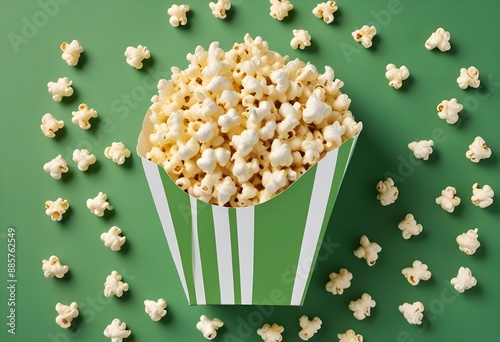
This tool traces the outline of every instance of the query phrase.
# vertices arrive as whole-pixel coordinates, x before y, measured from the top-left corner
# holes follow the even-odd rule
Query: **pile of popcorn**
[[[171,80],[160,80],[158,84],[158,95],[154,95],[148,113],[154,128],[149,137],[152,147],[145,157],[162,166],[180,188],[198,199],[215,205],[236,207],[254,205],[269,200],[284,190],[329,152],[360,132],[363,123],[355,121],[349,107],[351,99],[340,91],[344,83],[335,77],[334,70],[326,65],[324,73],[319,73],[315,66],[296,59],[289,62],[288,57],[268,49],[268,43],[260,37],[252,38],[248,33],[244,38],[244,43],[236,43],[230,51],[221,50],[218,42],[212,42],[207,52],[199,45],[193,54],[188,54],[187,59],[190,63],[185,71],[173,66]]]

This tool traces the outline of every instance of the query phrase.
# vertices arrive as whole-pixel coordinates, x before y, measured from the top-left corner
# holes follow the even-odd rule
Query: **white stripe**
[[[193,274],[195,290],[196,302],[197,305],[205,305],[206,301],[204,285],[200,252],[198,232],[197,219],[197,200],[193,197],[190,196],[191,211],[192,221],[192,250]]]
[[[251,207],[237,208],[236,211],[237,226],[238,242],[239,265],[240,273],[241,297],[241,304],[252,304],[253,284],[254,258],[254,208],[252,205]]]
[[[180,278],[181,283],[187,298],[189,299],[185,276],[183,270],[179,248],[167,199],[164,189],[161,177],[160,177],[158,165],[142,157],[141,158],[142,164],[147,178],[150,189],[163,230],[175,265]]]
[[[229,213],[228,208],[217,206],[212,207],[213,214],[215,234],[217,258],[221,303],[219,304],[234,304],[234,287],[232,261],[231,242],[230,236]]]
[[[311,268],[324,219],[330,219],[325,217],[325,213],[334,173],[338,155],[338,147],[326,155],[317,165],[315,177],[309,206],[298,264],[291,300],[291,305],[300,305],[308,279],[311,273]]]

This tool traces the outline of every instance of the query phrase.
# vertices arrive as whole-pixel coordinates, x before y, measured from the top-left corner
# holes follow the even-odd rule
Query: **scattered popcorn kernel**
[[[366,235],[363,235],[360,239],[360,247],[354,251],[354,255],[359,258],[364,258],[369,266],[374,266],[378,257],[378,253],[382,250],[381,246],[374,242],[370,242]]]
[[[129,290],[129,285],[126,283],[122,282],[122,276],[116,271],[112,271],[110,275],[107,276],[104,286],[104,294],[106,297],[110,297],[114,295],[117,297],[122,297],[123,293]]]
[[[137,69],[142,69],[143,65],[143,60],[145,59],[149,59],[151,55],[150,56],[150,52],[146,46],[138,45],[137,47],[129,46],[126,49],[124,55],[126,59],[127,64]]]
[[[66,329],[70,327],[72,322],[74,318],[78,317],[79,313],[78,309],[77,308],[78,306],[76,302],[72,302],[69,306],[59,303],[56,304],[55,309],[56,310],[58,314],[55,319],[56,323],[62,328]]]
[[[187,5],[179,5],[174,4],[168,9],[167,13],[170,15],[169,23],[174,27],[178,27],[180,25],[186,25],[188,20],[187,19],[187,13],[190,9],[191,8]]]
[[[332,293],[334,295],[338,294],[341,295],[344,291],[346,289],[350,287],[353,276],[351,272],[344,268],[341,268],[338,273],[333,272],[329,274],[330,281],[328,281],[325,287],[327,291]]]
[[[450,282],[457,292],[462,293],[467,290],[473,287],[477,284],[477,280],[476,279],[472,274],[471,270],[468,268],[464,267],[460,267],[460,268],[458,272],[457,277],[452,278]]]
[[[402,81],[406,80],[409,76],[409,71],[407,67],[403,65],[399,68],[398,68],[393,64],[388,64],[386,67],[386,71],[385,75],[386,77],[389,81],[389,86],[393,87],[395,89],[399,89],[402,85]]]
[[[372,307],[373,309],[376,305],[376,303],[369,294],[365,293],[363,293],[361,297],[355,301],[351,301],[349,304],[349,308],[352,312],[353,310],[353,315],[356,319],[361,320],[365,319],[368,316],[370,316],[371,310]]]
[[[217,0],[217,3],[211,2],[209,4],[213,16],[220,19],[225,19],[226,17],[226,11],[230,9],[231,8],[231,4],[230,0]]]
[[[68,172],[68,167],[66,161],[61,157],[63,156],[59,155],[50,161],[44,164],[43,168],[45,172],[49,173],[52,178],[55,179],[61,179],[62,175],[62,173],[64,173]]]
[[[107,201],[107,194],[105,194],[101,192],[99,192],[97,196],[92,199],[92,198],[87,199],[86,204],[89,210],[95,215],[101,217],[104,215],[104,211],[107,209],[108,210],[113,210],[113,208]]]
[[[68,97],[72,95],[74,91],[72,87],[72,81],[67,78],[69,77],[65,77],[63,78],[59,78],[57,82],[48,82],[47,86],[49,92],[52,96],[52,97],[56,102],[60,102],[61,101],[63,97]]]
[[[305,341],[307,341],[315,335],[321,327],[322,323],[322,321],[319,317],[315,317],[311,320],[305,315],[304,315],[299,318],[299,324],[301,328],[301,330],[298,334],[301,339]]]
[[[376,35],[377,31],[375,26],[372,26],[364,25],[359,29],[357,30],[352,32],[352,36],[356,42],[360,42],[362,46],[366,48],[370,48],[372,45],[372,40],[375,35]],[[405,79],[409,76],[405,76],[407,77],[400,79],[403,80]],[[400,68],[402,69],[404,66]],[[389,78],[388,76],[385,77]]]
[[[112,145],[105,148],[104,154],[106,158],[110,159],[114,162],[119,165],[121,165],[125,162],[126,158],[130,157],[131,153],[131,151],[127,148],[125,146],[122,142],[113,142]]]
[[[476,88],[480,87],[479,73],[478,69],[473,66],[468,67],[470,68],[461,68],[460,71],[460,75],[457,79],[458,86],[462,89],[465,89],[469,87]]]
[[[428,159],[430,155],[433,151],[432,146],[434,145],[434,141],[432,140],[422,140],[418,141],[414,141],[408,144],[408,148],[412,151],[416,159],[423,159],[424,161],[428,160]]]
[[[80,56],[80,55],[83,51],[83,48],[81,44],[78,40],[72,40],[71,43],[63,42],[60,46],[60,47],[63,52],[61,58],[70,66],[76,66],[78,63]]]
[[[442,28],[438,28],[435,32],[432,33],[430,37],[426,40],[425,45],[426,50],[431,50],[437,47],[440,51],[444,52],[450,50],[451,46],[450,41],[449,43],[450,37],[450,33]]]
[[[399,222],[398,227],[402,232],[402,234],[403,238],[407,240],[408,239],[412,236],[414,236],[418,235],[422,232],[423,228],[421,224],[417,223],[413,215],[409,213],[410,214],[407,214],[403,220]]]
[[[266,324],[265,324],[260,328],[257,330],[257,334],[261,337],[264,342],[278,342],[282,341],[282,337],[281,333],[284,331],[284,327],[277,324],[278,323],[273,323],[272,325]]]
[[[398,188],[394,185],[394,181],[390,177],[383,181],[379,181],[376,186],[376,190],[378,191],[377,200],[379,200],[383,206],[389,205],[395,202],[399,195]]]
[[[492,152],[482,137],[478,136],[477,136],[471,145],[469,145],[469,149],[466,153],[466,157],[470,160],[475,163],[478,163],[481,159],[485,159],[490,158]]]
[[[111,324],[106,327],[103,333],[105,337],[110,338],[112,342],[122,342],[124,338],[126,338],[130,336],[131,332],[130,330],[126,330],[126,324],[125,322],[121,322],[118,318],[114,318]]]
[[[105,232],[100,235],[100,239],[103,241],[105,246],[110,248],[113,251],[118,251],[120,250],[122,245],[126,242],[126,237],[124,236],[120,236],[121,232],[120,228],[116,226],[112,226],[108,231],[109,232]]]
[[[293,8],[294,6],[287,0],[270,0],[271,5],[270,10],[270,16],[280,21],[287,17],[289,13]]]
[[[339,342],[363,342],[363,336],[359,334],[356,334],[351,328],[344,333],[341,333],[337,334],[337,338],[339,339]]]
[[[424,305],[420,302],[418,301],[411,304],[406,302],[399,306],[399,311],[403,314],[405,319],[407,320],[409,324],[416,325],[420,325],[422,322],[423,317]]]
[[[204,338],[210,340],[214,339],[217,335],[217,330],[225,324],[219,319],[218,318],[210,319],[205,315],[200,316],[200,321],[196,324],[196,328],[203,334]]]
[[[311,37],[308,32],[307,30],[301,29],[295,29],[292,31],[294,36],[291,40],[290,44],[293,49],[295,49],[300,48],[302,51],[306,47],[311,45]]]
[[[455,207],[459,205],[461,201],[459,197],[457,196],[456,195],[456,190],[453,186],[448,186],[441,192],[441,196],[437,197],[436,199],[436,203],[442,207],[442,209],[450,213],[454,211]]]
[[[165,310],[167,306],[167,304],[164,299],[161,298],[157,301],[149,300],[145,300],[144,303],[145,307],[145,311],[150,317],[153,321],[158,321],[163,317],[166,315],[167,311]]]
[[[43,259],[42,262],[42,271],[44,272],[44,276],[47,278],[54,278],[52,277],[62,278],[68,272],[69,268],[68,266],[64,265],[61,264],[59,259],[57,256],[51,255],[48,260]]]
[[[91,125],[89,121],[92,118],[96,118],[98,115],[96,111],[93,108],[89,109],[87,105],[83,103],[78,106],[78,110],[72,112],[72,123],[79,126],[81,128],[85,130],[90,129]]]
[[[491,205],[493,202],[494,191],[492,189],[489,185],[484,185],[481,189],[478,185],[478,183],[474,183],[472,187],[473,194],[471,198],[472,203],[477,206],[481,208],[485,208]]]
[[[443,100],[437,107],[439,117],[444,120],[449,124],[455,124],[458,120],[459,117],[458,114],[463,108],[463,105],[457,102],[456,98],[452,98],[451,100]]]
[[[334,21],[334,16],[333,14],[338,10],[338,6],[336,2],[334,1],[326,1],[328,2],[323,2],[316,5],[316,6],[312,11],[313,15],[321,19],[327,24],[329,24]]]
[[[89,166],[94,164],[96,162],[96,158],[95,155],[91,154],[87,149],[75,149],[73,152],[73,156],[72,158],[74,162],[76,162],[80,171],[87,171]]]
[[[419,284],[420,280],[424,280],[425,281],[431,279],[432,273],[428,271],[428,267],[425,263],[424,265],[420,260],[416,260],[412,263],[412,267],[404,268],[402,271],[402,273],[411,285],[415,286]]]
[[[51,201],[49,200],[45,202],[45,204],[46,214],[54,221],[61,221],[64,213],[69,209],[69,202],[65,199],[59,198],[55,201]]]
[[[468,255],[470,255],[474,254],[481,244],[478,240],[478,228],[474,228],[476,229],[471,229],[469,230],[465,233],[460,234],[456,239],[457,244],[459,245],[459,249],[463,252]]]
[[[64,127],[64,121],[60,120],[57,120],[52,114],[48,113],[46,113],[42,118],[42,123],[40,127],[43,133],[46,137],[53,138],[55,137],[55,133],[60,129]]]

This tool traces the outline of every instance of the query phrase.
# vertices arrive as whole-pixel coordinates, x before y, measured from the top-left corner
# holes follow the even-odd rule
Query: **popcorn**
[[[109,232],[105,232],[100,235],[100,239],[103,241],[105,246],[110,248],[113,251],[118,251],[120,250],[122,245],[126,242],[126,237],[124,236],[120,236],[121,232],[120,228],[116,226],[112,226],[108,231]]]
[[[210,319],[205,315],[200,316],[200,321],[196,324],[196,328],[201,332],[206,339],[210,340],[214,339],[217,335],[217,330],[225,324],[219,319],[218,318]]]
[[[432,273],[428,271],[428,267],[425,263],[424,265],[420,260],[416,260],[412,263],[412,267],[404,268],[402,271],[402,273],[411,285],[415,286],[419,284],[420,280],[424,280],[425,281],[431,279]]]
[[[123,293],[129,290],[129,285],[126,283],[122,282],[122,276],[116,271],[112,271],[110,275],[107,276],[104,286],[104,294],[106,297],[110,297],[114,295],[117,297],[122,297]]]
[[[107,201],[107,194],[105,194],[101,192],[99,192],[97,196],[92,199],[91,198],[87,199],[86,204],[89,210],[95,215],[101,217],[104,215],[104,211],[107,209],[108,210],[113,210],[113,208]]]
[[[51,94],[54,101],[59,102],[61,101],[63,97],[68,97],[72,95],[73,94],[72,81],[67,78],[69,77],[65,77],[63,78],[59,78],[57,82],[48,82],[47,86],[48,88],[49,93]]]
[[[264,324],[261,329],[260,327],[257,331],[257,334],[261,337],[264,342],[280,342],[282,341],[282,337],[281,333],[284,331],[284,327],[277,324],[278,323],[273,323],[272,327],[268,324]]]
[[[363,336],[359,334],[356,334],[351,328],[344,333],[341,333],[337,334],[337,338],[339,339],[339,342],[363,342]]]
[[[356,42],[360,42],[362,46],[366,48],[370,48],[372,45],[372,40],[375,35],[376,35],[377,31],[375,26],[373,26],[363,25],[361,28],[352,32],[352,36]],[[407,77],[400,79],[403,80],[405,79],[409,76],[405,76]],[[401,69],[404,67],[407,71],[406,67],[402,66]],[[389,78],[387,75],[386,73],[386,77]]]
[[[464,267],[460,267],[459,271],[458,272],[457,277],[452,278],[450,282],[453,287],[460,293],[462,293],[467,290],[473,287],[477,284],[477,280],[476,279],[472,274],[471,270],[468,268]]]
[[[47,278],[54,278],[52,277],[62,278],[68,272],[69,268],[68,266],[64,265],[61,264],[59,259],[57,256],[53,255],[51,256],[50,256],[48,260],[43,259],[42,262],[42,271],[44,272],[44,276]]]
[[[412,236],[414,236],[418,235],[422,232],[423,228],[421,224],[418,224],[413,215],[409,213],[410,214],[407,214],[403,220],[399,222],[398,227],[402,232],[402,234],[403,238],[407,240],[408,239]]]
[[[482,137],[478,136],[477,136],[471,145],[469,145],[469,149],[466,153],[466,157],[470,160],[475,163],[477,163],[482,159],[486,159],[490,157],[492,152],[490,148],[487,145]]]
[[[173,4],[168,10],[167,12],[170,16],[169,22],[173,27],[177,27],[180,25],[186,25],[187,23],[187,13],[190,9],[191,8],[187,5],[179,5]]]
[[[428,160],[429,156],[433,151],[432,146],[434,145],[434,141],[432,140],[422,140],[418,141],[414,141],[408,144],[408,148],[412,151],[416,159],[423,159],[424,161]]]
[[[87,149],[75,149],[73,152],[73,158],[72,156],[73,161],[77,163],[78,165],[78,169],[81,171],[87,171],[89,166],[94,164],[96,162],[96,158],[95,155],[91,154]]]
[[[405,319],[407,320],[409,324],[416,325],[420,325],[422,322],[423,317],[424,305],[420,302],[418,301],[411,304],[406,302],[399,306],[399,311],[403,314]]]
[[[65,329],[70,327],[72,322],[74,318],[78,317],[79,313],[78,309],[77,308],[78,306],[76,302],[72,302],[69,306],[59,303],[56,304],[55,309],[56,310],[58,314],[55,319],[56,322],[60,327]]]
[[[365,293],[363,293],[361,297],[355,301],[351,301],[349,304],[349,308],[352,312],[353,310],[353,315],[356,319],[361,320],[365,319],[366,317],[371,315],[370,314],[371,308],[374,308],[376,305],[376,303],[369,294]]]
[[[65,199],[59,198],[55,200],[57,201],[51,201],[49,200],[45,202],[46,215],[47,215],[54,221],[61,221],[64,213],[69,209],[69,202]]]
[[[149,300],[145,300],[144,303],[145,307],[145,311],[150,317],[153,321],[158,321],[163,317],[166,315],[167,311],[165,310],[167,306],[167,304],[164,299],[161,298],[157,301]]]
[[[394,181],[390,177],[383,181],[379,181],[376,186],[376,188],[379,193],[377,196],[377,200],[379,200],[383,206],[386,206],[391,204],[395,202],[398,197],[399,191],[398,193],[398,188],[394,185]]]
[[[301,339],[305,341],[307,341],[311,338],[312,338],[314,334],[316,334],[321,327],[322,323],[321,319],[319,317],[315,317],[311,320],[309,320],[307,316],[305,315],[304,315],[299,318],[299,324],[301,328],[301,330],[298,334]]]
[[[435,32],[432,33],[430,37],[426,40],[425,45],[426,50],[431,50],[437,47],[440,51],[444,52],[450,50],[451,46],[450,41],[449,43],[450,37],[450,33],[442,28],[438,28]]]
[[[393,87],[395,89],[399,89],[402,85],[402,81],[407,79],[410,76],[409,71],[407,67],[403,65],[399,68],[398,68],[393,64],[388,64],[386,67],[386,71],[385,76],[389,81],[389,86]]]
[[[354,255],[359,258],[364,258],[369,266],[374,266],[378,257],[378,253],[383,249],[375,242],[370,242],[366,235],[363,235],[360,239],[360,247],[354,251]]]
[[[60,46],[60,47],[63,52],[61,58],[70,66],[76,66],[78,63],[80,56],[80,55],[83,51],[83,48],[81,44],[78,40],[72,40],[71,43],[63,42]]]
[[[60,129],[64,127],[64,121],[60,120],[57,120],[52,114],[48,113],[46,113],[42,118],[42,123],[40,127],[43,133],[46,137],[53,138],[55,137],[55,133]]]
[[[240,135],[233,135],[231,140],[231,144],[235,149],[239,156],[244,157],[248,155],[253,149],[255,145],[259,140],[258,132],[254,129],[248,129],[243,131]]]
[[[146,46],[138,45],[137,47],[129,46],[126,49],[124,55],[126,59],[127,64],[137,69],[142,69],[143,65],[142,61],[145,59],[149,59],[151,55],[150,56],[150,51],[148,50]]]
[[[437,197],[436,199],[436,203],[440,205],[442,209],[450,213],[454,211],[455,207],[459,205],[461,201],[459,197],[457,196],[456,195],[456,190],[453,186],[448,186],[441,192],[441,196]]]
[[[465,233],[460,234],[456,239],[457,244],[459,245],[459,249],[463,252],[468,255],[470,255],[474,254],[481,244],[478,240],[478,228],[474,228],[476,229],[471,229],[469,230]]]
[[[463,108],[463,105],[457,102],[456,98],[452,98],[451,100],[444,100],[437,106],[438,114],[439,117],[444,120],[449,124],[453,124],[457,122],[459,117],[458,114]]]
[[[131,151],[125,147],[125,145],[121,142],[113,142],[112,145],[105,148],[104,154],[106,157],[119,165],[121,165],[125,162],[126,158],[130,157],[131,153]]]
[[[271,5],[270,10],[270,16],[280,21],[284,19],[284,18],[288,16],[288,12],[292,10],[294,6],[287,0],[270,0]]]
[[[328,2],[323,2],[316,5],[316,6],[312,11],[313,15],[321,19],[327,24],[329,24],[334,21],[334,17],[333,14],[338,10],[338,6],[336,2],[334,1],[326,1]]]
[[[213,16],[220,19],[225,19],[226,17],[226,11],[230,9],[231,8],[231,4],[230,0],[217,0],[217,3],[211,2],[209,4]]]
[[[96,118],[98,115],[96,111],[93,108],[89,109],[87,105],[83,103],[78,106],[78,110],[72,112],[72,123],[79,126],[81,128],[85,130],[89,129],[92,125],[88,122],[92,118]]]
[[[126,338],[130,336],[131,332],[130,330],[126,330],[126,324],[125,322],[121,322],[118,318],[114,318],[111,324],[106,327],[103,333],[105,337],[110,338],[112,342],[122,342],[124,338]]]
[[[471,198],[472,203],[477,206],[481,208],[485,208],[491,205],[493,202],[494,191],[492,189],[489,185],[485,185],[481,188],[479,188],[478,183],[474,183],[472,187],[473,195]]]
[[[300,48],[302,51],[306,47],[311,45],[311,37],[307,30],[301,29],[294,29],[292,32],[294,36],[291,40],[290,44],[293,49],[295,49]]]
[[[470,66],[468,69],[462,68],[460,70],[460,75],[457,79],[458,86],[462,89],[465,89],[469,87],[476,88],[480,87],[479,73],[478,69],[474,66]]]
[[[52,178],[57,180],[62,178],[62,173],[64,173],[68,172],[68,167],[66,161],[61,157],[63,156],[59,155],[55,157],[55,158],[48,162],[44,164],[43,168],[45,172],[49,173]]]
[[[329,274],[330,281],[328,281],[325,287],[327,291],[332,293],[334,295],[339,294],[339,295],[343,294],[343,291],[351,286],[351,281],[353,277],[352,273],[345,268],[341,268],[338,273],[333,272]]]

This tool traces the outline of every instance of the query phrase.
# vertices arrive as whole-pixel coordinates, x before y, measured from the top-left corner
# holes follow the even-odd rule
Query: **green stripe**
[[[233,270],[234,288],[234,299],[235,303],[241,303],[241,290],[240,273],[239,260],[238,237],[237,230],[236,209],[230,207],[229,212],[229,217],[231,245],[232,259]]]

